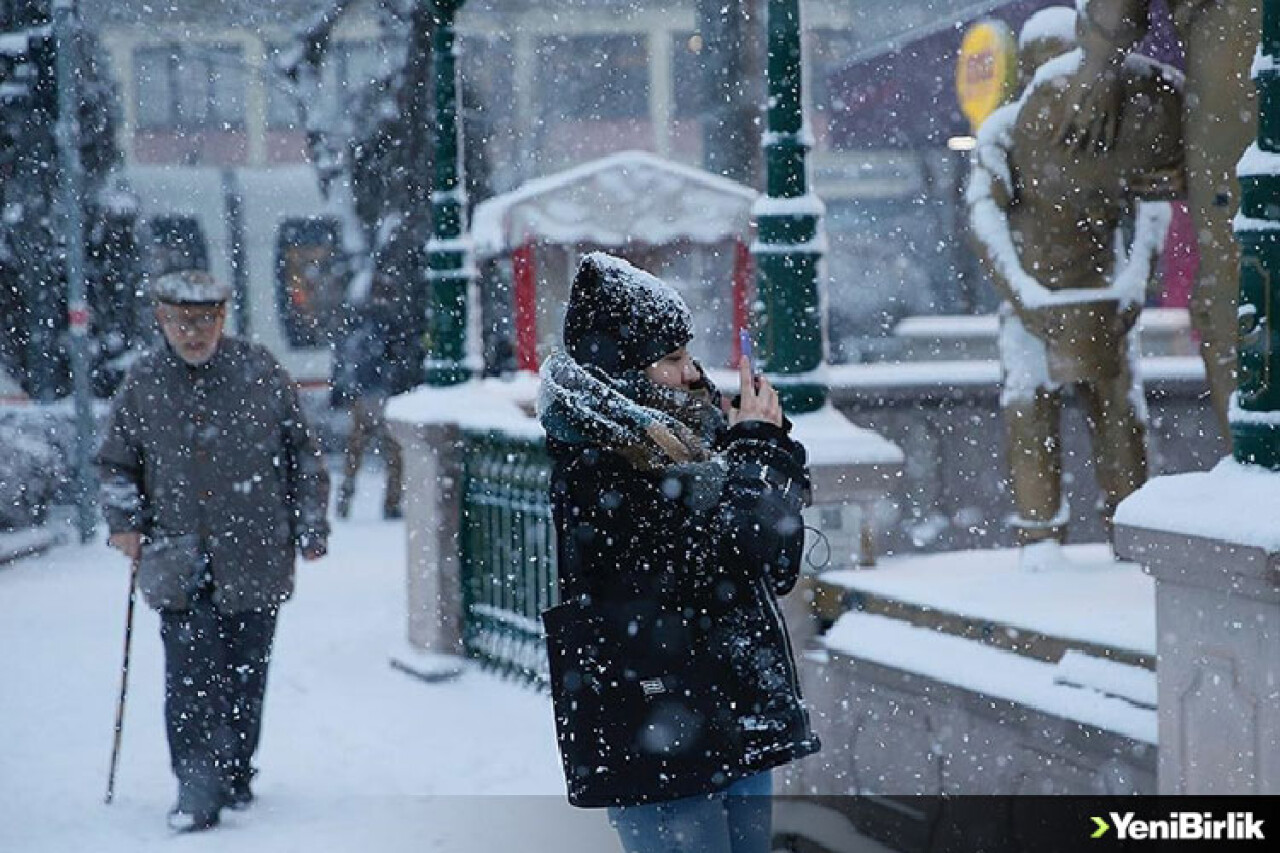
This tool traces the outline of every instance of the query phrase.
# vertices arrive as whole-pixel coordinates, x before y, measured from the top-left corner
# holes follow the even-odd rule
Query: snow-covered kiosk
[[[751,207],[759,193],[738,183],[640,151],[626,151],[533,180],[508,193],[484,201],[474,211],[472,231],[477,261],[510,284],[513,346],[518,370],[537,370],[540,361],[559,338],[573,270],[582,254],[599,248],[624,257],[675,286],[689,304],[695,323],[694,351],[711,366],[726,366],[733,360],[732,331],[746,325],[750,264]]]

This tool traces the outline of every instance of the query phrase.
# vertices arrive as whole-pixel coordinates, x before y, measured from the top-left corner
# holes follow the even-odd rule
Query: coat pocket
[[[156,609],[185,609],[189,604],[190,598],[198,589],[207,566],[207,560],[197,534],[185,534],[174,536],[161,536],[143,545],[139,565],[139,586],[149,604]]]
[[[668,761],[690,764],[706,751],[707,709],[720,669],[694,637],[683,615],[649,606],[594,603],[575,598],[542,613],[546,635],[557,736],[571,804],[585,807],[644,801],[648,795],[641,791],[626,791],[626,778],[657,778],[658,768]]]

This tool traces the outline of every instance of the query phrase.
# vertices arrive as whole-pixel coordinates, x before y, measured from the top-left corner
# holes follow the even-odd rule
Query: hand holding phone
[[[742,328],[739,332],[739,352],[740,356],[739,363],[740,369],[744,364],[746,368],[746,375],[751,375],[751,386],[757,390],[759,386],[759,375],[755,373],[753,359],[753,343],[748,329]]]
[[[752,359],[752,343],[748,330],[742,329],[739,333],[740,360],[739,364],[740,394],[737,406],[731,409],[729,414],[731,425],[742,421],[759,420],[782,425],[782,413],[777,394],[766,378],[755,374]]]

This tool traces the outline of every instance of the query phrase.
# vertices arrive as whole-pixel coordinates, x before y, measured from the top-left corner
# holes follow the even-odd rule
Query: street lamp
[[[767,16],[768,40],[768,107],[765,139],[766,195],[754,205],[758,236],[752,248],[757,270],[759,308],[757,316],[764,367],[775,379],[785,409],[796,414],[815,411],[825,404],[828,390],[819,371],[824,361],[823,324],[818,287],[818,269],[826,244],[821,222],[825,210],[820,198],[809,193],[807,159],[812,143],[803,116],[801,36],[799,0],[769,0]]]
[[[1236,235],[1241,247],[1238,392],[1233,398],[1229,416],[1235,459],[1280,470],[1280,328],[1280,314],[1280,212],[1280,114],[1276,98],[1280,96],[1280,0],[1264,2],[1261,44],[1254,66],[1254,78],[1258,88],[1259,136],[1242,159],[1239,170],[1242,193],[1240,214],[1236,221]]]
[[[474,276],[466,219],[466,196],[459,111],[459,83],[455,49],[456,39],[455,18],[466,0],[430,0],[435,29],[432,43],[436,133],[435,178],[431,199],[433,216],[432,236],[427,245],[428,281],[431,293],[426,379],[431,386],[447,386],[462,383],[469,378],[470,370],[466,362],[469,289]]]

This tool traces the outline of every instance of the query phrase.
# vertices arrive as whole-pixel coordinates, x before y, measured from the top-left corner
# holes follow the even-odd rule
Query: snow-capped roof
[[[508,193],[487,200],[475,208],[472,231],[476,254],[481,257],[498,255],[532,239],[562,244],[589,243],[610,248],[637,242],[660,245],[682,240],[708,244],[748,234],[756,191],[736,182],[641,151],[628,151],[611,155],[550,176],[535,179]]]

